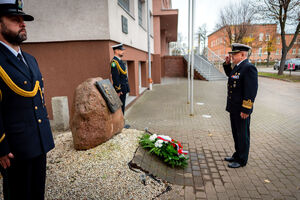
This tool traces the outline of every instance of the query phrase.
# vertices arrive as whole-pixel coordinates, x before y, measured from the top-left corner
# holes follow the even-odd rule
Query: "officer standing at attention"
[[[23,0],[0,0],[0,169],[3,179],[3,191],[5,200],[44,200],[46,172],[46,153],[54,148],[54,143],[44,99],[44,83],[36,59],[32,56],[20,49],[20,44],[27,39],[26,26],[25,21],[33,21],[34,19],[31,15],[25,14],[22,9],[23,5]]]
[[[114,52],[114,56],[111,62],[111,71],[113,83],[113,85],[123,105],[122,104],[122,108],[123,116],[125,111],[126,94],[130,92],[130,89],[128,81],[127,72],[127,68],[121,58],[123,57],[125,48],[124,49],[123,44],[119,44],[112,46],[112,48]],[[129,125],[125,125],[125,128],[129,128]]]
[[[223,65],[225,73],[228,77],[228,88],[227,103],[226,110],[230,113],[230,117],[232,133],[235,145],[235,151],[231,157],[226,157],[224,160],[230,162],[227,167],[233,168],[237,168],[245,166],[247,164],[249,152],[250,144],[250,116],[252,112],[253,108],[253,104],[257,93],[258,85],[258,79],[257,70],[255,66],[249,62],[247,58],[248,51],[252,48],[248,46],[243,44],[234,43],[232,46],[232,51],[229,52],[229,56],[227,56]],[[231,66],[231,59],[235,67],[232,70]]]

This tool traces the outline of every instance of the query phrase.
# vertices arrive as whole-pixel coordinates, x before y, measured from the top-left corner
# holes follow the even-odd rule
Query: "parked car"
[[[287,63],[285,65],[284,69],[287,69],[288,68],[288,64],[292,65],[295,64],[295,67],[294,72],[296,70],[300,70],[300,58],[295,58],[293,59],[289,59]]]
[[[287,70],[289,62],[291,64],[295,64],[295,70],[300,70],[300,58],[295,58],[291,59],[288,59],[285,61],[284,70]],[[280,61],[276,62],[278,63],[275,63],[273,68],[275,69],[273,70],[279,70],[280,65]]]

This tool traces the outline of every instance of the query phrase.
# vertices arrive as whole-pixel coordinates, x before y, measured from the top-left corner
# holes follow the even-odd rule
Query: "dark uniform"
[[[7,199],[23,200],[44,199],[45,182],[46,174],[46,153],[54,148],[54,143],[44,99],[44,85],[42,76],[39,69],[38,64],[34,57],[22,51],[23,58],[16,57],[7,47],[0,43],[0,136],[0,157],[4,156],[10,153],[14,154],[14,158],[10,159],[11,166],[5,169],[1,166],[0,168],[3,179],[3,184],[4,198]],[[20,2],[16,1],[19,6],[19,15],[24,14],[24,20],[32,21],[33,17],[20,11]],[[11,5],[11,11],[16,8]]]
[[[123,115],[125,110],[126,94],[130,92],[130,88],[129,86],[127,74],[127,70],[126,66],[122,60],[115,56],[114,56],[111,62],[111,71],[113,83],[113,85],[117,93],[122,92],[122,95],[120,95],[120,99],[123,105],[122,104],[122,109]],[[116,45],[115,48],[118,48],[118,45]]]
[[[250,143],[250,115],[253,110],[253,104],[257,93],[258,85],[257,71],[256,67],[252,64],[246,59],[232,69],[230,64],[223,63],[224,71],[228,77],[228,90],[226,111],[230,112],[231,127],[235,145],[235,153],[231,156],[234,158],[234,162],[236,162],[243,166],[247,165]],[[240,115],[242,113],[249,114],[249,118],[242,119]],[[240,45],[235,46],[233,45],[233,52],[235,49],[239,49],[246,50],[238,47]]]

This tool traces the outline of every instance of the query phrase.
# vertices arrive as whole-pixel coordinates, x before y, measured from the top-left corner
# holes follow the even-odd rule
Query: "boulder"
[[[84,150],[92,148],[108,140],[116,134],[121,132],[124,126],[124,122],[123,113],[120,107],[115,113],[111,113],[105,101],[95,85],[95,82],[103,79],[99,77],[100,78],[91,78],[82,83],[76,88],[73,102],[71,112],[70,125],[72,133],[74,145],[74,148],[78,150]]]

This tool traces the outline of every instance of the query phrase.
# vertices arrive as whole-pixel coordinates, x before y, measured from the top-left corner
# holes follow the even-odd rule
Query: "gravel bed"
[[[131,129],[123,129],[123,132],[115,136],[104,144],[92,149],[84,151],[76,151],[73,146],[72,136],[71,132],[66,132],[55,136],[55,141],[56,147],[48,155],[46,190],[46,199],[122,199],[139,200],[148,199],[152,199],[165,190],[168,185],[172,186],[172,190],[155,199],[179,199],[183,187],[164,183],[158,183],[149,177],[146,177],[146,185],[143,185],[140,179],[141,173],[137,173],[130,170],[127,164],[133,158],[135,150],[138,146],[138,139],[143,132]]]

